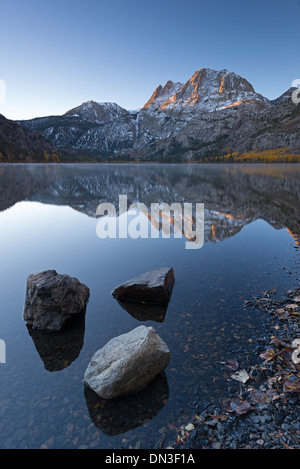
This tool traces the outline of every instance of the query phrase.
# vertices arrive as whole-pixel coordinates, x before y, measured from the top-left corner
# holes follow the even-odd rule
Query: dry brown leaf
[[[300,379],[295,375],[289,375],[289,376],[285,378],[283,384],[283,388],[284,392],[299,393],[300,393]]]
[[[251,407],[249,403],[246,401],[236,398],[230,399],[232,398],[221,398],[220,400],[221,404],[228,413],[234,412],[241,415],[242,414],[247,413]]]
[[[290,309],[296,309],[300,306],[299,305],[295,303],[296,304],[289,304],[285,305],[285,308]]]
[[[250,392],[251,400],[255,403],[259,403],[264,401],[266,397],[265,393],[261,391],[256,389],[252,389]]]
[[[237,361],[233,360],[228,360],[225,365],[228,368],[233,371],[236,371],[238,369],[239,365],[239,363]]]
[[[261,354],[260,355],[261,358],[265,359],[266,362],[270,361],[276,357],[276,352],[272,349],[270,349],[265,352]]]

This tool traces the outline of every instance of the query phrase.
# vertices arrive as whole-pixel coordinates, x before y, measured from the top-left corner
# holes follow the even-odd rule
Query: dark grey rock
[[[119,286],[115,288],[112,294],[114,297],[122,300],[127,300],[160,305],[167,304],[170,300],[175,280],[173,268],[163,267],[158,269],[147,272],[131,279]]]
[[[48,270],[43,272],[30,275],[27,280],[27,284],[25,304],[23,315],[26,324],[34,329],[45,330],[60,330],[68,319],[84,311],[90,294],[89,288],[77,279],[65,274],[59,274],[54,270]]]

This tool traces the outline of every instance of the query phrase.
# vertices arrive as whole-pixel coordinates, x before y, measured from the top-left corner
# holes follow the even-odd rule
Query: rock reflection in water
[[[111,436],[115,436],[126,432],[142,425],[157,416],[167,402],[169,395],[169,390],[166,375],[162,372],[143,390],[137,394],[133,394],[114,399],[108,400],[103,399],[85,385],[84,393],[91,420],[104,434]]]
[[[81,313],[67,322],[61,331],[50,331],[36,330],[27,326],[28,332],[32,339],[38,353],[44,364],[46,370],[52,372],[59,371],[69,366],[72,362],[76,360],[79,355],[84,343],[85,321],[85,312]]]
[[[165,318],[168,306],[169,305],[161,305],[145,304],[138,302],[131,301],[117,300],[120,306],[126,311],[134,318],[140,321],[146,321],[151,320],[149,321],[163,322]]]

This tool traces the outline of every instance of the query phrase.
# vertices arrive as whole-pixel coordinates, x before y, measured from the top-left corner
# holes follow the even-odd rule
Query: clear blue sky
[[[6,82],[6,103],[0,103],[0,112],[10,119],[19,119],[63,113],[87,100],[112,101],[128,109],[135,109],[143,106],[157,86],[169,80],[185,82],[197,69],[208,67],[218,70],[225,68],[247,78],[257,91],[271,99],[277,97],[289,88],[293,80],[300,78],[299,41],[300,33],[300,0],[95,0],[0,0],[0,78]]]

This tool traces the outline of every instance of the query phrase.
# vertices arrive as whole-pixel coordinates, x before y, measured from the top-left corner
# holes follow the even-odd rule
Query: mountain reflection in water
[[[108,202],[118,208],[120,194],[127,195],[129,205],[139,202],[145,204],[150,209],[151,203],[205,203],[205,242],[214,242],[234,236],[246,225],[258,219],[263,219],[277,229],[285,227],[297,238],[299,234],[300,210],[300,173],[297,165],[241,165],[237,166],[201,165],[93,165],[20,165],[17,172],[12,164],[0,167],[0,210],[5,210],[19,201],[27,200],[56,205],[66,205],[91,217],[96,217],[97,206],[103,202]],[[192,219],[189,226],[192,230]],[[188,240],[190,234],[185,233]]]

